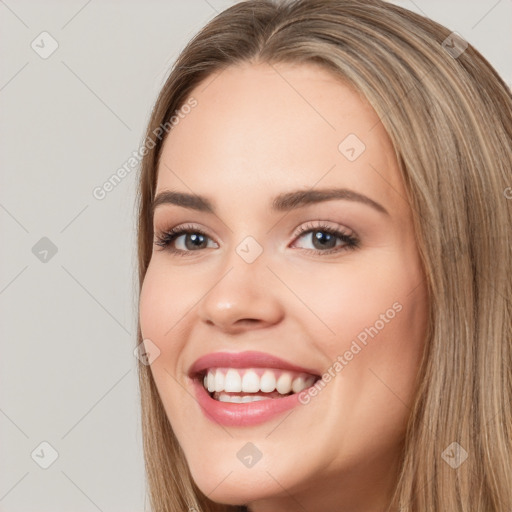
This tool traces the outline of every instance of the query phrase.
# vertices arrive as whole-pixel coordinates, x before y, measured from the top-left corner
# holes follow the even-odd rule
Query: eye
[[[317,224],[311,223],[301,227],[295,235],[297,239],[309,237],[314,249],[305,249],[306,251],[316,253],[321,253],[322,255],[335,253],[347,250],[358,248],[360,244],[358,239],[355,235],[322,223]],[[339,239],[342,244],[337,244]]]
[[[294,239],[304,238],[308,235],[313,245],[313,249],[302,249],[308,252],[312,252],[316,254],[323,255],[354,249],[359,247],[359,241],[357,237],[340,229],[334,228],[323,223],[317,224],[310,223],[302,226],[294,236]],[[204,231],[192,225],[185,225],[168,230],[156,235],[155,245],[157,245],[173,254],[181,256],[189,255],[193,252],[198,252],[209,247],[207,242],[212,240]],[[181,248],[176,247],[181,244]],[[337,242],[341,240],[341,244]]]
[[[169,251],[174,254],[180,255],[184,255],[189,252],[194,252],[207,247],[207,240],[211,238],[203,231],[192,225],[187,225],[183,226],[179,226],[164,232],[156,236],[155,244]],[[181,244],[183,248],[177,248],[173,245],[180,245],[179,239],[183,237]]]

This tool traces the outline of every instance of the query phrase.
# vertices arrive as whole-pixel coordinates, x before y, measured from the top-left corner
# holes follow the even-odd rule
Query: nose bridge
[[[268,244],[264,249],[264,235],[259,234],[257,239],[252,235],[242,235],[237,243],[236,238],[229,251],[224,256],[222,266],[223,270],[222,274],[227,277],[226,273],[236,275],[235,279],[233,275],[230,278],[237,281],[241,287],[244,283],[251,287],[251,291],[257,292],[260,283],[264,289],[264,284],[267,280],[269,272],[267,265],[269,262],[269,253]]]
[[[264,251],[263,245],[258,242],[252,235],[248,235],[235,247],[235,252],[246,264],[251,265],[255,263],[259,258],[261,263],[261,257]]]
[[[269,281],[274,277],[267,267],[268,259],[263,247],[254,237],[249,235],[244,237],[241,242],[236,245],[223,262],[222,269],[201,302],[199,308],[199,314],[204,321],[215,324],[224,329],[231,329],[238,321],[245,320],[257,321],[261,324],[268,324],[278,321],[282,314],[283,308],[275,292],[275,286]]]

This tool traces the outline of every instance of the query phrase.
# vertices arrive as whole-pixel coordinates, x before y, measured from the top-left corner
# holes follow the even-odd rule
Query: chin
[[[192,478],[203,494],[204,494],[211,500],[218,503],[230,505],[242,505],[273,496],[282,488],[273,488],[272,484],[277,485],[273,479],[264,470],[248,469],[231,469],[224,471],[217,468],[208,472],[204,465],[201,468],[195,468],[191,467]]]

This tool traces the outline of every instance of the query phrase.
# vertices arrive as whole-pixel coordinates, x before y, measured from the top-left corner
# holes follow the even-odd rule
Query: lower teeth
[[[281,397],[287,396],[289,395],[270,396],[273,394],[268,393],[269,396],[249,394],[230,394],[222,392],[215,392],[210,395],[214,399],[221,402],[238,403],[246,403],[258,401],[265,400],[275,399]]]

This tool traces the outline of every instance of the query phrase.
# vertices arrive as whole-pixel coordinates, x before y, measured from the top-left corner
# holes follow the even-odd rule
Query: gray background
[[[91,191],[105,182],[139,147],[152,104],[172,62],[192,35],[217,13],[234,2],[209,0],[135,2],[91,1],[48,2],[0,0],[0,33],[2,53],[0,72],[0,146],[2,170],[0,188],[0,224],[2,231],[0,278],[1,351],[0,422],[0,511],[18,512],[103,511],[145,511],[144,480],[134,346],[137,316],[134,197],[137,171],[133,171],[101,201]],[[463,36],[483,53],[510,85],[512,81],[512,0],[479,0],[454,2],[423,0],[394,2],[439,21]],[[30,46],[34,39],[40,52],[50,50],[51,41],[37,36],[46,30],[60,46],[45,60]],[[46,470],[39,466],[50,463],[53,449],[59,456]],[[58,251],[53,254],[44,238],[48,238]]]

